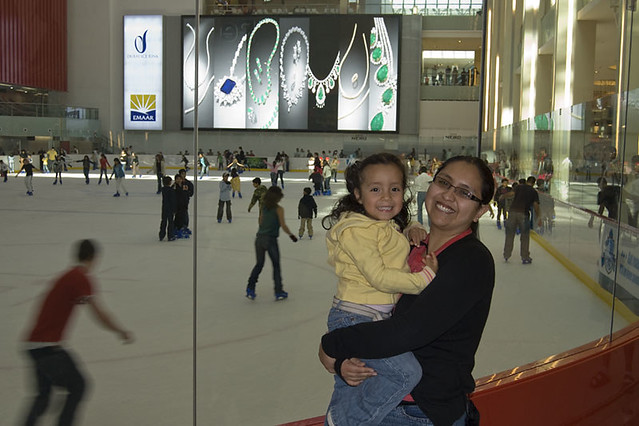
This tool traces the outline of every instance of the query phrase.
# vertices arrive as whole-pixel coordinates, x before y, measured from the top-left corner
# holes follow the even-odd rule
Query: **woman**
[[[165,172],[165,161],[162,153],[156,153],[153,164],[151,170],[147,173],[152,173],[156,175],[157,179],[157,189],[156,194],[162,194],[163,179]]]
[[[425,242],[426,252],[437,256],[439,267],[438,275],[420,295],[403,295],[396,306],[395,313],[390,319],[360,324],[336,330],[323,336],[320,348],[320,359],[329,372],[339,371],[348,384],[357,385],[376,373],[357,358],[386,358],[412,350],[423,370],[421,381],[410,394],[415,401],[402,401],[380,424],[387,425],[429,424],[428,419],[435,425],[463,425],[466,417],[467,395],[474,390],[474,380],[471,374],[474,364],[474,358],[488,314],[494,283],[494,261],[489,251],[476,237],[477,220],[487,211],[494,192],[494,182],[491,171],[480,159],[472,157],[453,157],[444,163],[435,175],[427,193],[425,203],[431,222],[431,231]]]
[[[293,242],[297,242],[297,238],[293,234],[287,226],[284,219],[284,209],[278,204],[283,197],[282,189],[276,186],[272,186],[267,190],[263,200],[259,218],[259,227],[255,241],[256,263],[249,277],[246,292],[246,297],[251,300],[256,299],[256,284],[265,262],[265,254],[268,253],[273,265],[274,293],[276,301],[284,300],[288,297],[288,293],[283,290],[281,274],[279,246],[277,240],[280,228],[286,233]]]
[[[272,186],[277,186],[277,182],[279,173],[279,169],[283,164],[282,159],[279,153],[278,153],[269,168],[271,181]]]

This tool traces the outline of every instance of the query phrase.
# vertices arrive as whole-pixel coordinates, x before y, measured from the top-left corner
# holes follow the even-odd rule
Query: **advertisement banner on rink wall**
[[[163,101],[162,86],[163,70],[163,17],[159,15],[129,15],[124,17],[124,129],[129,130],[162,130],[163,115],[162,111]]]
[[[612,222],[604,221],[600,235],[601,251],[601,255],[599,261],[600,284],[604,284],[602,280],[609,283],[614,282],[616,269],[616,280],[617,284],[636,299],[639,299],[639,247],[637,244],[637,234],[622,226],[620,239],[617,224]],[[618,255],[617,252],[617,243],[619,243]]]

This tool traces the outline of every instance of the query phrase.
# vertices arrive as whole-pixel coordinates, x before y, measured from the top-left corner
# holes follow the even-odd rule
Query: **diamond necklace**
[[[247,38],[247,34],[244,34],[236,49],[229,72],[229,75],[225,75],[222,79],[218,80],[215,90],[216,95],[215,100],[222,106],[231,106],[240,100],[243,95],[243,88],[246,75],[239,79],[234,75],[235,67],[242,48]]]
[[[288,30],[283,39],[280,50],[280,86],[282,89],[282,97],[287,101],[288,111],[289,113],[293,105],[296,105],[303,95],[304,85],[306,78],[306,70],[308,69],[309,57],[309,44],[307,36],[300,27],[294,26]],[[298,39],[293,49],[293,65],[294,69],[290,91],[289,90],[286,77],[284,70],[284,58],[285,46],[288,39],[294,32],[298,33],[304,40],[306,47],[306,59],[304,71],[299,79],[296,70],[301,54],[301,43]]]
[[[396,102],[397,82],[394,72],[394,62],[392,48],[385,23],[384,18],[378,17],[374,17],[374,26],[371,30],[370,39],[370,50],[371,48],[370,61],[375,65],[380,65],[375,74],[374,79],[377,85],[382,88],[381,103],[376,114],[370,119],[369,126],[372,131],[382,131],[386,116]]]
[[[315,93],[316,107],[323,108],[325,104],[326,97],[330,91],[335,87],[336,80],[339,78],[340,72],[340,52],[338,52],[335,61],[331,70],[325,78],[321,80],[316,77],[312,71],[309,64],[306,65],[306,72],[308,76],[308,89]]]
[[[280,31],[279,25],[273,18],[265,18],[258,22],[258,24],[253,29],[248,40],[246,64],[246,79],[251,97],[256,104],[260,105],[264,105],[270,95],[272,89],[271,74],[271,63],[279,45]],[[250,68],[250,52],[254,35],[259,29],[259,28],[266,24],[271,24],[275,26],[276,30],[276,39],[272,50],[266,63],[266,69],[267,85],[266,92],[258,98],[255,94],[253,90]],[[258,62],[258,67],[261,68],[261,63]]]
[[[188,89],[193,92],[195,90],[195,86],[190,85],[186,78],[187,73],[186,70],[186,66],[188,59],[194,51],[196,37],[194,28],[188,22],[186,25],[193,35],[193,41],[183,62],[183,80]],[[204,85],[204,88],[201,92],[201,97],[197,100],[197,105],[201,104],[206,96],[209,88],[215,77],[213,74],[210,79],[197,83],[198,88]],[[208,75],[210,64],[210,55],[209,40],[215,28],[213,27],[209,30],[206,39],[207,66],[204,75]],[[195,110],[195,106],[183,110],[185,114],[187,114]],[[194,65],[198,67],[198,64]]]

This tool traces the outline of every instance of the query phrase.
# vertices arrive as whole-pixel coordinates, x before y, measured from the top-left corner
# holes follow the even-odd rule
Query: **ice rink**
[[[326,318],[335,288],[336,277],[326,261],[326,248],[320,219],[346,190],[342,179],[332,185],[334,195],[315,197],[320,211],[314,223],[315,236],[293,243],[284,235],[279,240],[284,288],[289,294],[289,300],[274,302],[272,272],[269,259],[259,279],[255,302],[244,298],[247,279],[255,260],[253,243],[257,225],[257,207],[250,213],[246,212],[253,190],[250,180],[258,175],[268,187],[270,180],[267,172],[245,172],[242,176],[242,198],[232,200],[233,222],[216,223],[219,171],[197,182],[197,194],[190,204],[192,239],[158,242],[161,196],[156,194],[155,176],[124,180],[130,196],[113,197],[115,183],[97,185],[97,174],[87,186],[80,172],[65,174],[63,185],[52,185],[54,176],[35,174],[35,196],[26,196],[22,176],[0,183],[2,238],[0,261],[0,373],[0,424],[18,424],[32,389],[31,367],[20,343],[39,300],[52,279],[71,264],[71,245],[81,238],[94,238],[102,245],[102,257],[95,274],[100,296],[114,316],[137,337],[133,344],[121,345],[113,334],[100,329],[85,307],[79,307],[67,344],[79,358],[92,386],[79,414],[79,424],[93,426],[134,425],[192,425],[194,416],[201,425],[274,425],[324,414],[332,389],[332,378],[316,359],[319,340],[326,328]],[[502,254],[504,236],[487,217],[480,228],[481,238],[494,254],[497,279],[490,316],[477,357],[475,379],[576,347],[609,333],[612,310],[535,242],[531,242],[532,266],[518,263],[518,239],[512,261],[504,264]],[[283,202],[287,224],[294,233],[298,230],[297,206],[304,186],[312,186],[305,173],[286,173]],[[60,397],[53,399],[49,413],[60,409]],[[624,319],[616,318],[615,329],[624,324]],[[54,424],[51,414],[43,424]]]

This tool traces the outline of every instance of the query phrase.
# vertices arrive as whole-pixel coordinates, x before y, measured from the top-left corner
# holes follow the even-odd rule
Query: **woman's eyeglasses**
[[[466,189],[452,185],[448,180],[438,176],[433,179],[432,183],[436,184],[439,187],[446,191],[453,187],[453,192],[457,195],[472,201],[476,201],[477,202],[482,203],[482,200],[474,195],[473,193]]]

